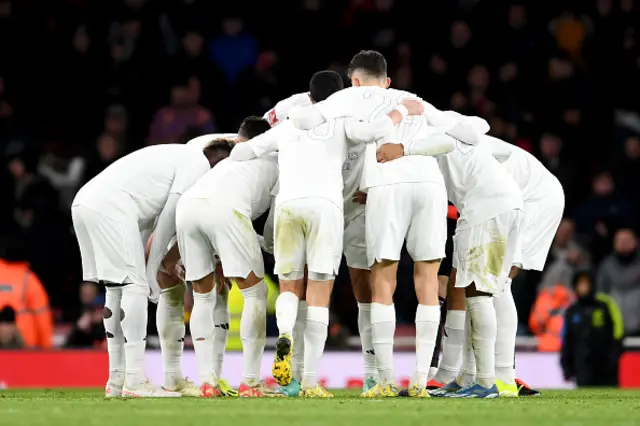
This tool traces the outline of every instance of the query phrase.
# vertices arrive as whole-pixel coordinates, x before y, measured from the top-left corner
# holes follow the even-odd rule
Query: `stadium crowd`
[[[640,258],[636,233],[640,208],[640,100],[632,89],[640,79],[640,5],[633,0],[558,1],[466,0],[426,0],[418,3],[399,0],[301,0],[271,3],[247,1],[213,2],[202,0],[129,0],[105,2],[90,0],[20,1],[0,0],[0,154],[4,160],[0,180],[0,253],[5,260],[27,260],[48,293],[56,322],[76,323],[71,338],[91,345],[102,321],[93,314],[101,296],[94,286],[81,285],[80,259],[70,220],[70,203],[78,188],[122,155],[149,144],[180,143],[211,131],[234,132],[243,118],[251,114],[261,115],[280,100],[305,89],[311,73],[327,68],[343,72],[352,54],[363,48],[377,49],[388,56],[393,87],[413,91],[437,107],[485,117],[491,124],[491,134],[534,153],[562,182],[567,200],[565,215],[544,272],[523,274],[513,286],[523,333],[529,333],[530,312],[541,289],[571,288],[574,274],[588,268],[595,272],[597,289],[611,295],[621,308],[627,335],[640,335]],[[332,306],[335,323],[357,331],[355,305],[345,270],[338,278]],[[400,285],[396,294],[399,322],[412,323],[416,305],[411,285]],[[400,283],[412,281],[409,257],[402,262]]]

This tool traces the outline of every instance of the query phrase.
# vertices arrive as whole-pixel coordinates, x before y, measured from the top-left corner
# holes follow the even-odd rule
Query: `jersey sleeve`
[[[358,143],[370,143],[382,138],[392,132],[394,127],[394,123],[390,117],[385,115],[369,123],[353,119],[349,119],[345,120],[345,132],[348,139],[353,142]]]
[[[177,165],[175,172],[173,181],[170,189],[170,193],[183,195],[182,194],[186,191],[201,177],[210,170],[210,166],[206,157],[201,154],[195,153],[195,155],[187,157]]]
[[[283,124],[273,128],[244,143],[249,145],[256,156],[256,157],[260,157],[278,150],[278,141],[281,136],[291,125],[285,122]]]

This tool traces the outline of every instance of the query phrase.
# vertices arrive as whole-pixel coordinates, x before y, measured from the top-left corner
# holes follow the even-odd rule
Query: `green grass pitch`
[[[194,425],[251,426],[337,426],[341,425],[356,426],[447,426],[460,425],[479,426],[490,425],[529,426],[592,425],[603,426],[640,425],[640,391],[599,390],[546,391],[543,396],[534,398],[478,400],[425,399],[421,400],[404,398],[377,400],[362,400],[353,391],[336,391],[334,400],[307,400],[296,398],[266,399],[237,399],[233,398],[199,399],[188,398],[144,400],[104,399],[102,390],[12,390],[0,391],[0,426],[93,426],[159,426],[164,425],[187,426]]]

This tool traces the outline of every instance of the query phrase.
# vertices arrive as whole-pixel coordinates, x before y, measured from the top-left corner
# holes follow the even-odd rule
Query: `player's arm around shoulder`
[[[314,104],[310,106],[302,107],[295,107],[290,110],[288,119],[295,128],[301,130],[309,130],[326,122],[327,120]]]

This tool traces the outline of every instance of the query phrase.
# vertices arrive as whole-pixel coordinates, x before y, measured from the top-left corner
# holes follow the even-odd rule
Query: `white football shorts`
[[[518,240],[519,246],[514,259],[514,264],[521,265],[522,269],[542,271],[546,262],[547,257],[556,233],[563,216],[565,203],[564,194],[560,186],[560,193],[546,199],[529,202],[524,202],[524,217],[520,236]]]
[[[369,269],[367,254],[366,237],[365,211],[363,210],[361,213],[347,222],[345,224],[343,239],[343,249],[346,260],[347,266],[351,268],[367,270]]]
[[[399,261],[405,238],[408,251],[414,261],[427,261],[445,258],[445,246],[447,238],[447,222],[446,218],[448,205],[447,196],[445,188],[437,184],[429,182],[420,183],[402,183],[373,187],[368,190],[366,209],[366,237],[368,262],[369,266],[381,260]]]
[[[251,219],[236,209],[224,203],[214,203],[207,199],[189,199],[181,198],[178,204],[176,215],[176,222],[178,243],[182,261],[185,268],[187,282],[201,279],[214,271],[215,267],[215,256],[219,256],[225,276],[231,278],[245,278],[253,271],[258,278],[264,277],[264,265],[258,237],[253,228]]]
[[[284,202],[276,207],[275,218],[275,242],[274,246],[275,268],[275,273],[282,275],[303,271],[306,264],[309,272],[313,272],[318,274],[337,275],[342,257],[344,222],[343,210],[327,199],[310,197]]]
[[[512,210],[492,218],[481,224],[469,227],[464,219],[458,221],[453,239],[454,243],[453,266],[457,271],[455,287],[464,289],[473,283],[478,291],[495,295],[501,294],[506,280],[509,275],[518,246],[518,239],[524,212],[518,210]]]
[[[100,282],[118,284],[129,283],[147,287],[145,256],[144,251],[146,241],[144,241],[135,218],[127,221],[113,219],[85,206],[75,204],[72,208],[72,221],[80,249],[84,281]]]

